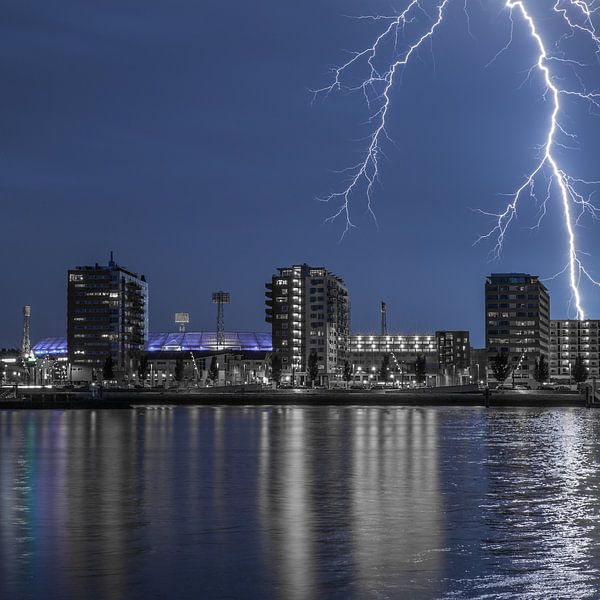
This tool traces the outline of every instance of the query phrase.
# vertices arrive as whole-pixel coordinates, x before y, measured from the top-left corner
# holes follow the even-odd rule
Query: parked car
[[[505,384],[500,384],[495,388],[498,390],[511,390],[512,388],[512,384],[508,384],[504,383]]]
[[[525,383],[515,383],[514,385],[511,383],[505,383],[497,386],[496,390],[530,390],[531,388],[529,384]]]
[[[532,387],[528,384],[524,383],[516,383],[514,387],[514,389],[521,390],[530,390],[531,388]]]
[[[557,390],[558,388],[559,387],[555,384],[550,382],[545,382],[541,385],[540,389],[547,390]]]

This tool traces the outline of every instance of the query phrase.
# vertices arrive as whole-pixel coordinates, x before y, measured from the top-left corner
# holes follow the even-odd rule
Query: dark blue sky
[[[342,15],[390,11],[396,2],[373,0],[234,1],[148,0],[55,0],[49,4],[23,0],[2,3],[0,30],[0,172],[2,257],[0,347],[19,343],[21,305],[32,304],[32,338],[65,333],[67,267],[105,261],[112,248],[119,262],[146,275],[149,281],[151,330],[169,329],[174,311],[190,311],[193,329],[214,329],[211,291],[224,288],[233,294],[226,316],[227,329],[268,330],[264,320],[264,284],[277,266],[300,262],[324,265],[344,277],[351,291],[353,331],[377,329],[379,299],[388,301],[390,329],[411,332],[450,328],[470,328],[475,344],[483,344],[483,279],[491,271],[527,271],[547,277],[565,266],[565,238],[555,200],[540,232],[526,229],[535,222],[535,202],[527,200],[499,261],[489,262],[490,245],[471,246],[490,222],[469,208],[495,209],[503,200],[498,194],[514,190],[534,163],[536,145],[542,141],[550,107],[542,101],[539,78],[519,87],[536,56],[523,28],[515,28],[515,44],[488,69],[483,67],[506,41],[509,30],[501,2],[474,3],[471,24],[475,39],[468,35],[460,1],[450,12],[431,48],[422,51],[394,91],[395,104],[388,129],[397,146],[388,145],[375,204],[379,228],[365,215],[360,197],[353,209],[359,229],[339,244],[343,223],[322,224],[334,208],[314,200],[337,188],[341,177],[333,171],[355,163],[364,144],[366,111],[359,96],[338,94],[312,105],[309,89],[327,84],[329,68],[345,58],[344,50],[361,48],[377,29],[367,23],[350,20]],[[569,101],[566,125],[580,135],[580,150],[560,155],[575,176],[600,179],[600,120],[589,116],[587,107]],[[549,282],[553,317],[565,317],[569,295],[565,277]],[[600,257],[600,230],[590,223],[579,231],[583,249]],[[584,300],[589,317],[600,317],[600,294],[585,286]],[[590,79],[600,88],[600,71],[589,70]],[[550,19],[543,19],[550,35],[559,33]],[[589,48],[570,46],[585,55]]]

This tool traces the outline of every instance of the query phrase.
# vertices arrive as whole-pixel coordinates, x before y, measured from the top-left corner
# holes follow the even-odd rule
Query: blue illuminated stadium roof
[[[150,333],[146,348],[148,352],[161,351],[187,351],[191,350],[200,351],[212,351],[217,349],[217,332],[173,332],[171,333]],[[271,334],[251,332],[224,332],[224,348],[249,351],[272,351],[272,341]]]
[[[67,355],[67,337],[53,337],[51,338],[45,338],[33,346],[32,351],[36,356],[53,355]]]
[[[146,346],[147,352],[170,351],[217,351],[217,337],[216,332],[167,332],[165,333],[150,333]],[[253,351],[272,351],[272,338],[270,333],[244,332],[224,332],[224,348],[232,350]],[[51,355],[67,355],[67,341],[66,337],[45,338],[33,346],[33,351],[36,356]]]

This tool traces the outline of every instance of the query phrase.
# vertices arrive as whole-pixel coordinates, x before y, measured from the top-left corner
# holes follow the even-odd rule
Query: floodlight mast
[[[179,325],[179,333],[185,333],[186,325],[189,324],[190,318],[189,313],[181,312],[177,312],[179,313],[175,313],[175,323]]]
[[[217,326],[216,330],[217,344],[217,349],[222,350],[225,344],[224,333],[224,305],[230,303],[230,292],[219,291],[212,294],[212,302],[217,305]]]

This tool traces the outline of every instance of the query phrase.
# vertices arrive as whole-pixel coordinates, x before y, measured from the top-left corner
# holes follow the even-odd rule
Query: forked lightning
[[[567,273],[573,302],[578,319],[586,319],[579,285],[583,277],[600,287],[584,263],[576,234],[576,227],[581,217],[586,213],[597,219],[600,210],[591,200],[590,186],[600,184],[596,181],[586,181],[572,176],[560,163],[556,155],[557,148],[566,146],[576,138],[561,125],[564,98],[571,97],[588,103],[593,108],[600,108],[600,92],[587,90],[577,70],[587,66],[561,53],[550,51],[526,0],[501,0],[510,20],[510,39],[491,62],[509,47],[520,23],[536,45],[536,59],[529,73],[529,77],[538,72],[544,84],[544,97],[551,105],[546,137],[541,147],[540,157],[535,166],[512,195],[504,209],[497,213],[479,211],[494,218],[494,227],[477,241],[494,239],[493,254],[497,257],[502,250],[507,231],[517,214],[518,206],[523,196],[535,196],[537,184],[544,180],[545,197],[541,199],[541,220],[545,214],[548,201],[555,196],[559,199],[564,220],[568,257],[567,264],[558,274]],[[343,217],[345,223],[342,238],[354,227],[351,215],[351,203],[354,196],[364,191],[368,211],[375,220],[372,203],[374,187],[379,178],[379,162],[383,155],[382,144],[389,139],[386,129],[389,114],[392,109],[392,92],[404,69],[416,56],[420,48],[429,43],[443,23],[449,5],[460,1],[468,19],[467,0],[432,0],[413,0],[396,16],[370,15],[358,18],[384,22],[383,29],[370,46],[352,54],[349,60],[333,70],[333,79],[330,84],[314,92],[315,96],[324,95],[343,89],[362,92],[369,109],[372,128],[367,140],[367,147],[360,162],[344,170],[349,176],[344,188],[322,199],[339,203],[338,209],[326,220],[333,221]],[[557,0],[550,10],[561,19],[567,33],[553,45],[555,49],[566,38],[583,35],[593,46],[600,62],[600,36],[594,21],[600,17],[600,2],[596,0]],[[571,87],[553,72],[553,64],[566,64],[575,71],[577,87]],[[366,68],[366,73],[356,85],[347,83],[359,68]]]

